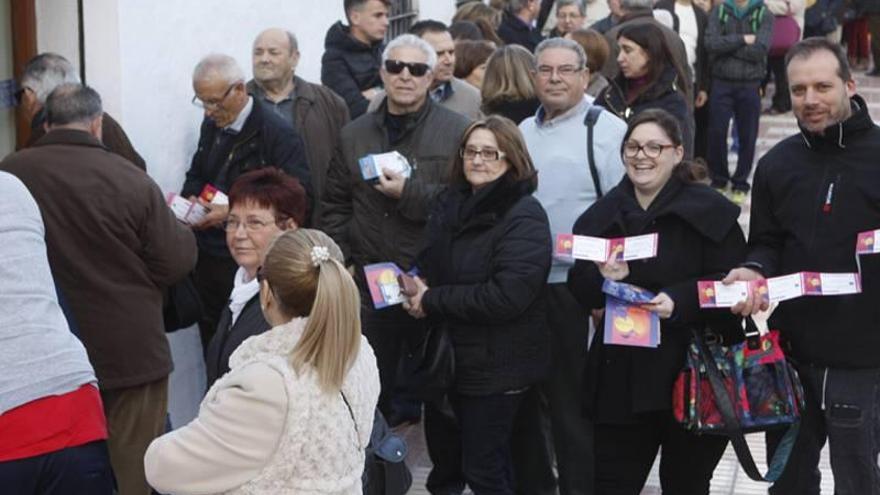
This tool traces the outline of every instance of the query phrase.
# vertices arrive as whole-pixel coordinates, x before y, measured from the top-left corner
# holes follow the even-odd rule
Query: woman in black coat
[[[596,98],[596,103],[609,110],[622,119],[628,122],[642,111],[653,108],[660,108],[672,114],[682,125],[685,158],[693,157],[694,128],[693,109],[690,103],[690,96],[686,94],[686,82],[684,69],[677,64],[660,29],[652,24],[639,24],[624,27],[619,31],[617,40],[620,48],[617,59],[620,72]]]
[[[683,366],[693,330],[708,329],[729,340],[743,337],[739,319],[726,310],[699,310],[697,280],[719,279],[744,259],[746,244],[738,222],[739,208],[706,185],[695,181],[705,170],[683,161],[684,152],[678,123],[673,115],[661,110],[646,110],[632,119],[621,147],[628,176],[576,220],[574,234],[610,238],[658,233],[657,257],[638,261],[598,263],[577,261],[569,274],[568,285],[575,297],[589,310],[604,308],[603,279],[618,280],[648,289],[658,295],[646,307],[659,315],[661,336],[659,348],[646,348],[604,344],[602,331],[597,332],[587,358],[585,410],[595,424],[596,480],[597,493],[639,495],[659,449],[662,445],[660,475],[664,494],[708,494],[710,478],[727,444],[726,437],[692,435],[673,420],[671,398],[675,378]]]
[[[452,186],[439,199],[428,222],[426,247],[418,261],[425,283],[416,278],[420,290],[405,305],[414,317],[427,317],[435,324],[443,324],[450,333],[455,357],[455,384],[449,395],[458,425],[452,424],[436,405],[426,403],[425,426],[429,452],[453,451],[462,456],[458,462],[446,455],[428,479],[433,493],[453,486],[459,468],[462,472],[457,491],[465,481],[476,494],[514,494],[510,444],[513,421],[524,392],[544,376],[548,363],[549,351],[545,310],[542,295],[550,267],[552,247],[548,219],[539,202],[531,196],[537,185],[537,177],[519,130],[513,122],[497,115],[472,124],[464,135],[460,152],[452,165]]]

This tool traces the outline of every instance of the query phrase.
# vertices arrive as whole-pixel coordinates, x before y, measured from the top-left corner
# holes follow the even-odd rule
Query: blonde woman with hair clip
[[[317,230],[301,229],[282,233],[271,244],[262,267],[258,271],[261,309],[273,329],[245,340],[230,358],[230,371],[212,386],[202,403],[198,417],[189,424],[152,442],[144,459],[148,482],[161,493],[188,494],[294,494],[362,494],[361,477],[364,466],[364,450],[370,438],[380,385],[374,353],[361,333],[358,289],[344,265],[341,250],[328,236]]]

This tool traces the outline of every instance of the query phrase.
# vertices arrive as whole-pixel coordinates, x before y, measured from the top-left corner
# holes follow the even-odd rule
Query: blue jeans
[[[818,469],[820,453],[827,440],[830,446],[830,461],[834,479],[836,495],[880,495],[880,471],[877,461],[880,450],[880,369],[839,369],[805,365],[797,367],[805,390],[806,407],[803,413],[799,434],[783,474],[770,490],[771,495],[819,495],[821,475]],[[767,432],[768,459],[774,451],[784,432]]]
[[[105,441],[97,441],[83,445],[64,449],[37,456],[0,463],[0,492],[13,495],[113,495],[115,482],[109,459],[107,447]]]
[[[709,101],[708,162],[713,187],[723,188],[731,181],[733,190],[749,192],[748,178],[754,161],[761,107],[761,102],[759,90],[760,82],[748,83],[732,83],[715,79],[712,84]],[[734,121],[739,139],[737,166],[733,178],[729,175],[727,138],[731,117]]]

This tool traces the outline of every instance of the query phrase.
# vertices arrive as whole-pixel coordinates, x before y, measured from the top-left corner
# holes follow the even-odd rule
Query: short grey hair
[[[581,69],[587,66],[587,56],[582,46],[578,43],[572,40],[556,37],[558,38],[549,38],[538,44],[535,50],[535,59],[537,60],[542,52],[549,49],[567,49],[573,51],[576,55],[578,60],[578,64]]]
[[[288,40],[289,44],[290,53],[292,54],[298,51],[298,41],[296,37],[292,32],[288,30],[284,30]]]
[[[51,92],[60,85],[66,83],[80,83],[80,78],[74,66],[64,57],[56,53],[46,52],[33,57],[25,66],[21,78],[20,85],[31,89],[34,93],[37,100],[40,104],[45,104],[46,100]]]
[[[388,60],[392,50],[404,47],[410,47],[418,49],[424,53],[427,57],[427,65],[433,70],[437,62],[437,54],[433,47],[426,41],[412,34],[402,34],[387,44],[382,54],[382,65]]]
[[[654,4],[654,0],[620,0],[620,5],[621,9],[628,11],[653,10]]]
[[[556,12],[565,7],[572,6],[576,6],[581,16],[586,16],[586,7],[583,1],[579,0],[556,0]]]
[[[210,54],[202,59],[195,67],[192,77],[193,81],[201,81],[211,77],[219,77],[224,81],[231,84],[232,83],[245,80],[244,72],[233,57],[223,54]]]
[[[102,104],[100,96],[93,88],[77,83],[63,83],[54,89],[46,99],[46,121],[49,126],[65,125],[76,123],[89,123],[103,114]]]

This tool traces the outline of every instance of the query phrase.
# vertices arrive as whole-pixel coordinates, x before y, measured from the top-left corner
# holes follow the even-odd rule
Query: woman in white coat
[[[171,494],[360,494],[365,448],[369,439],[380,386],[374,353],[361,334],[358,290],[343,264],[342,253],[336,244],[322,232],[304,229],[282,233],[273,242],[257,275],[260,282],[260,303],[271,330],[247,339],[230,357],[230,371],[213,385],[202,402],[198,417],[189,424],[153,441],[144,457],[148,482],[159,492]]]

